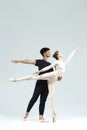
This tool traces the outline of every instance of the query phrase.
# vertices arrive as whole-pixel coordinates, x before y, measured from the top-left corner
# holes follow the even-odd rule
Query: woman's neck
[[[57,59],[61,61],[64,59],[62,58]]]

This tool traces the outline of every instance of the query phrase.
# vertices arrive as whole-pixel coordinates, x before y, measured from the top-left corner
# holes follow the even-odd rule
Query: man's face
[[[44,56],[49,57],[51,56],[50,50],[49,50],[45,52],[44,55]]]

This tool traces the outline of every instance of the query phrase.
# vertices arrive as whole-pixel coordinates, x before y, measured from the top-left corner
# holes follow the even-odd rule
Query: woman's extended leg
[[[46,74],[36,75],[28,76],[20,78],[10,78],[9,80],[13,82],[21,81],[26,80],[51,80],[52,78],[52,81],[55,76],[56,72],[54,71],[55,72],[44,73]]]

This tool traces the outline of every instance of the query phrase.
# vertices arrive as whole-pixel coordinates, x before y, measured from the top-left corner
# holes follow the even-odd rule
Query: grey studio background
[[[16,83],[12,83],[8,81],[9,78],[15,76],[25,76],[31,74],[38,69],[36,67],[31,65],[21,64],[15,64],[11,63],[11,60],[16,59],[33,59],[42,58],[39,52],[40,49],[45,46],[50,48],[52,55],[55,50],[63,51],[64,56],[65,60],[72,50],[76,45],[80,45],[80,50],[76,53],[67,67],[63,78],[61,82],[57,82],[55,86],[56,91],[55,96],[55,106],[57,114],[60,117],[79,116],[77,117],[87,116],[87,74],[86,76],[87,70],[87,50],[86,52],[87,46],[87,1],[85,0],[31,0],[4,0],[2,1],[0,0],[0,115],[5,115],[9,116],[13,115],[18,116],[16,115],[22,116],[25,112],[29,101],[32,95],[35,85],[35,81],[25,81]],[[37,102],[32,109],[31,114],[32,117],[37,116],[38,118],[38,114],[39,98]],[[45,114],[48,115],[50,114],[49,97],[48,98],[45,110]],[[51,62],[55,59],[51,58],[48,60]]]

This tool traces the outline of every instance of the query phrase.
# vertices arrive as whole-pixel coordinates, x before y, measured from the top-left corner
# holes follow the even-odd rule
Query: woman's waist
[[[62,70],[56,70],[54,71],[58,74],[56,75],[61,75],[59,74],[63,75],[64,73],[64,71]]]

